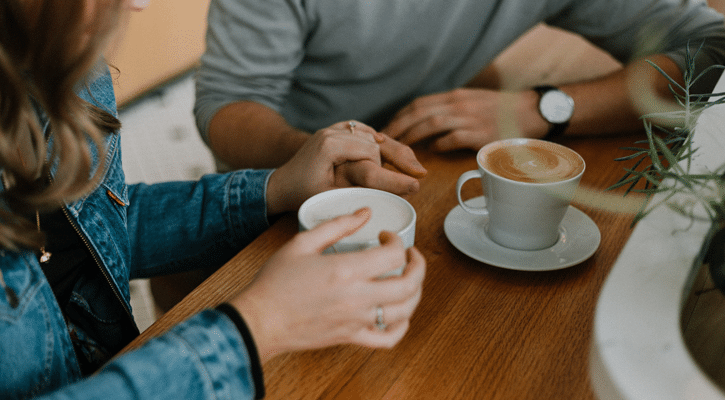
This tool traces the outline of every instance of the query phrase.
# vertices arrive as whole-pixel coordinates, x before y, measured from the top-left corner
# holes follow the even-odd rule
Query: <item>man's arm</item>
[[[565,12],[553,14],[547,23],[579,34],[627,65],[622,70],[595,80],[559,86],[575,100],[574,113],[565,134],[572,135],[620,132],[629,132],[643,128],[638,117],[649,110],[642,105],[652,102],[652,86],[661,99],[670,101],[674,98],[667,88],[667,80],[645,61],[644,57],[654,62],[671,77],[681,82],[686,51],[694,52],[702,45],[696,60],[695,74],[712,65],[725,63],[725,33],[722,16],[699,1],[659,0],[618,0],[593,0],[585,2],[568,2],[572,7]],[[432,137],[432,149],[443,151],[464,148],[476,149],[490,141],[509,136],[543,137],[550,128],[538,112],[539,95],[532,90],[520,92],[503,92],[478,88],[463,88],[419,98],[399,112],[384,131],[407,145]],[[714,73],[706,79],[701,79],[693,90],[705,94],[712,86],[716,77]]]
[[[684,84],[682,70],[666,55],[657,55],[628,64],[622,69],[602,78],[591,81],[565,85],[558,87],[573,98],[575,104],[574,111],[565,135],[582,135],[635,132],[643,130],[640,116],[653,111],[664,103],[674,103],[674,98],[668,87],[669,81],[646,60],[650,61],[659,67],[669,76],[680,84]],[[526,106],[521,108],[526,112],[521,114],[522,127],[525,136],[539,138],[544,137],[550,128],[549,124],[544,120],[538,110],[539,95],[535,91],[531,90],[522,93]]]
[[[310,137],[310,134],[292,127],[276,111],[257,103],[244,101],[232,103],[222,108],[211,120],[209,127],[209,145],[218,158],[232,168],[271,168],[278,167],[290,160]],[[353,185],[369,187],[392,192],[401,195],[413,194],[419,190],[418,179],[426,175],[427,171],[418,161],[412,150],[396,141],[379,135],[383,139],[378,142],[382,160],[391,164],[397,171],[390,170],[370,161],[347,162],[336,167],[337,182],[346,182]],[[372,128],[360,124],[358,128],[373,132]]]
[[[249,101],[242,101],[228,104],[219,111],[211,120],[209,125],[208,138],[209,144],[212,150],[221,161],[233,168],[271,168],[280,166],[294,155],[309,137],[307,133],[293,128],[275,111],[263,105]]]
[[[399,112],[390,124],[384,131],[404,144],[411,144],[433,137],[431,145],[434,150],[447,151],[464,148],[477,149],[494,140],[513,136],[520,137],[543,138],[550,129],[549,123],[543,119],[538,109],[539,95],[533,90],[506,92],[477,88],[463,88],[452,91],[418,98]],[[565,135],[601,134],[632,132],[643,129],[639,118],[643,113],[654,111],[645,107],[652,105],[653,92],[661,100],[672,102],[673,98],[667,86],[669,81],[643,59],[630,64],[624,68],[600,79],[560,86],[559,88],[574,99],[574,111]],[[677,65],[667,56],[659,55],[648,58],[674,79],[682,83],[682,73]]]

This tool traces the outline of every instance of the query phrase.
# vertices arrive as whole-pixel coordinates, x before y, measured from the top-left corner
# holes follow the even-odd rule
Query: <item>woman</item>
[[[142,8],[146,0],[6,0],[0,3],[0,161],[3,177],[0,208],[0,324],[0,394],[9,399],[43,396],[50,398],[260,398],[264,393],[260,364],[280,353],[347,343],[389,348],[402,339],[421,294],[425,263],[417,249],[406,251],[395,234],[381,233],[382,247],[357,253],[321,256],[324,248],[361,227],[371,214],[366,208],[297,236],[269,259],[249,286],[217,309],[203,311],[135,351],[110,359],[138,333],[130,312],[128,280],[222,263],[268,226],[267,217],[297,208],[308,196],[347,182],[335,166],[365,159],[380,163],[375,131],[361,125],[352,135],[344,123],[322,130],[291,161],[274,171],[244,171],[203,177],[200,181],[126,186],[120,163],[118,125],[109,69],[97,62],[126,8]],[[377,281],[375,277],[408,262],[403,277]],[[387,328],[375,328],[377,308],[382,307]]]

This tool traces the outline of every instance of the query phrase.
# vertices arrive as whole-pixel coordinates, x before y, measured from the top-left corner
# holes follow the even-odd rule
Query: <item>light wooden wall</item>
[[[111,48],[107,56],[109,63],[118,68],[119,73],[113,73],[118,104],[121,106],[147,91],[192,68],[197,62],[204,49],[204,40],[207,11],[210,0],[152,0],[150,6],[144,11],[131,13],[128,23],[124,28],[122,40]]]

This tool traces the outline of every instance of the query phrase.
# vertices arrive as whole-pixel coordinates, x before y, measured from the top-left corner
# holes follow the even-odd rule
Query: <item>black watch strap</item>
[[[551,126],[548,132],[543,138],[545,140],[550,140],[561,136],[568,126],[569,122],[568,121],[563,123],[553,123],[549,122]],[[540,98],[545,93],[551,90],[558,90],[558,88],[550,85],[541,85],[533,88],[538,94]]]

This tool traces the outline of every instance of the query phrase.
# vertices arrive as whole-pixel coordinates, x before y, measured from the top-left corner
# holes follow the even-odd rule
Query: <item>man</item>
[[[207,45],[198,77],[195,113],[201,134],[219,159],[231,167],[275,166],[290,158],[313,131],[339,121],[356,118],[406,145],[426,140],[434,150],[476,149],[495,139],[512,135],[552,138],[557,136],[631,131],[642,128],[638,119],[652,90],[670,100],[666,79],[642,59],[646,57],[681,83],[686,49],[704,46],[698,54],[697,69],[725,62],[725,29],[722,16],[698,0],[446,0],[397,0],[375,1],[345,0],[211,0]],[[486,66],[515,40],[540,22],[579,34],[621,61],[625,67],[599,79],[553,87],[540,87],[513,93],[476,87]],[[696,88],[705,91],[718,76],[707,76]]]

